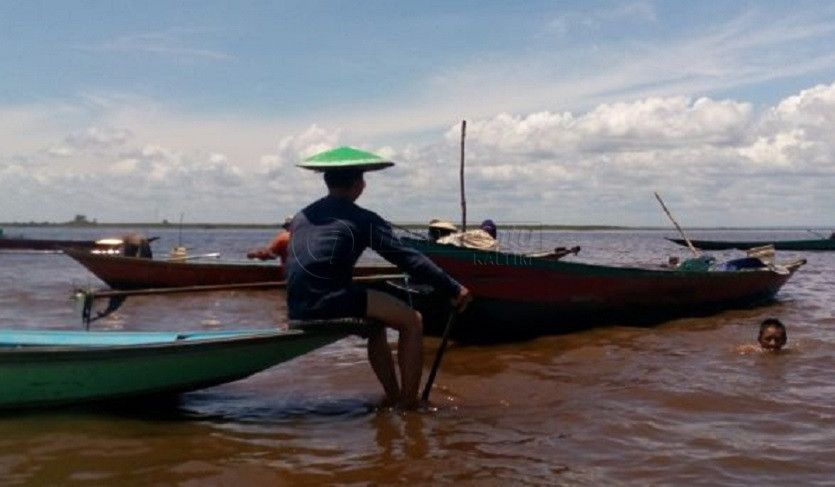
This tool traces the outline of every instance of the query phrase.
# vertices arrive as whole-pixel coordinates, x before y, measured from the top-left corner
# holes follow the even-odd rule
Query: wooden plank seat
[[[302,320],[289,320],[289,329],[301,330],[310,333],[341,333],[347,335],[357,335],[363,338],[367,338],[373,334],[378,332],[383,327],[382,323],[376,320],[368,318],[352,317],[345,317],[341,318]]]

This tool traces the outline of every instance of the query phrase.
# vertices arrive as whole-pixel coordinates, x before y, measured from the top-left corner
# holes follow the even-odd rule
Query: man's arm
[[[459,300],[465,301],[464,305],[469,302],[469,291],[445,272],[427,257],[415,249],[402,243],[394,233],[390,225],[377,216],[371,223],[370,244],[371,248],[388,261],[396,265],[407,273],[436,287]]]
[[[263,260],[272,260],[281,257],[282,263],[286,258],[287,248],[289,240],[289,232],[283,231],[278,234],[265,246],[251,251],[246,254],[247,258]]]

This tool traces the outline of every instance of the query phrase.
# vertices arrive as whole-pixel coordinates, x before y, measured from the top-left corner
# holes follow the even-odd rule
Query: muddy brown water
[[[780,258],[806,257],[809,262],[785,286],[774,303],[753,309],[731,310],[707,317],[677,319],[649,328],[615,326],[500,345],[482,346],[452,344],[445,355],[432,397],[438,411],[404,414],[376,409],[382,393],[366,361],[362,340],[352,337],[240,381],[183,395],[172,401],[0,414],[0,485],[124,486],[429,485],[831,485],[835,476],[835,404],[835,317],[832,304],[835,253],[777,253]],[[114,316],[94,322],[96,329],[161,330],[272,328],[285,323],[283,296],[279,291],[132,297]],[[81,329],[81,319],[70,298],[73,287],[102,285],[83,268],[63,255],[1,254],[0,259],[0,328]],[[686,259],[688,251],[663,240],[675,232],[672,231],[549,232],[508,236],[508,245],[548,248],[557,245],[582,247],[578,260],[601,263],[660,265],[672,254]],[[231,259],[271,237],[267,230],[190,230],[181,238],[192,254],[218,252]],[[766,317],[778,317],[788,325],[789,346],[783,354],[742,353],[740,347],[754,342],[757,324]],[[812,238],[803,230],[693,231],[691,238]],[[37,229],[25,231],[33,237],[81,238],[110,236],[114,231]],[[180,240],[177,230],[167,230],[153,246],[162,254]],[[439,339],[425,338],[427,371]],[[715,253],[720,259],[740,256],[737,251]]]

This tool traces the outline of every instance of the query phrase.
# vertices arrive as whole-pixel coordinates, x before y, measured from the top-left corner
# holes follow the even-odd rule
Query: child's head
[[[763,350],[775,352],[781,350],[787,341],[787,334],[785,326],[778,320],[773,318],[765,320],[761,323],[758,338],[758,342]]]

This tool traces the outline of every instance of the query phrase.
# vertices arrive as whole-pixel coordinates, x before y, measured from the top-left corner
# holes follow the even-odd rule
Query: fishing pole
[[[670,220],[683,238],[694,256],[698,258],[700,255],[690,240],[679,225],[677,221],[675,220],[658,193],[656,191],[654,194],[656,198],[660,204]]]

